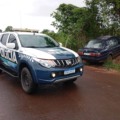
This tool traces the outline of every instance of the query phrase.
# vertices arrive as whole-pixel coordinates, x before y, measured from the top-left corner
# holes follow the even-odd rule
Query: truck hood
[[[78,54],[75,52],[69,49],[62,47],[56,47],[52,48],[24,48],[22,49],[23,53],[24,54],[34,57],[44,59],[68,59],[76,57],[78,57]]]

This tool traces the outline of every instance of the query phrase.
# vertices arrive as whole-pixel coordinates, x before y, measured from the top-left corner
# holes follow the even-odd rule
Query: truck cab
[[[0,38],[0,74],[3,71],[14,77],[18,77],[20,79],[23,90],[27,93],[32,93],[35,88],[36,88],[38,84],[53,84],[59,82],[72,82],[76,80],[79,76],[82,76],[83,72],[83,64],[81,59],[79,55],[75,52],[67,48],[63,47],[53,39],[50,37],[44,34],[37,33],[31,32],[4,32],[6,33],[1,33]]]

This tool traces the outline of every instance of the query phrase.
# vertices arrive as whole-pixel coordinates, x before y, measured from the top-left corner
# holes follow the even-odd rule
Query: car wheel
[[[24,67],[21,72],[21,84],[24,91],[29,94],[32,93],[33,93],[37,86],[33,81],[33,80],[32,76],[28,68],[26,67]]]
[[[63,82],[66,84],[72,84],[78,79],[76,78]]]
[[[112,58],[113,60],[112,55],[109,55],[107,58],[107,62],[112,62]]]

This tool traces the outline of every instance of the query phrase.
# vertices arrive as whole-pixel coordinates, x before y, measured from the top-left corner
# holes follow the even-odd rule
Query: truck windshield
[[[86,44],[85,48],[96,48],[100,49],[104,48],[104,46],[103,42],[96,40],[92,40],[90,41],[89,41],[87,45]]]
[[[33,34],[29,35],[26,35],[20,34],[19,37],[21,44],[22,47],[34,48],[38,48],[51,47],[58,47],[59,45],[56,41],[51,38],[47,36],[37,35],[31,35]]]

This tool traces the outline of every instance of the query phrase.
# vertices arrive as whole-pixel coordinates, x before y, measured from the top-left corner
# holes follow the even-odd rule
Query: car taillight
[[[101,53],[96,53],[96,56],[101,56]]]
[[[97,57],[101,56],[101,54],[99,53],[90,53],[90,56]]]
[[[85,53],[81,52],[78,52],[79,55],[83,55]]]

